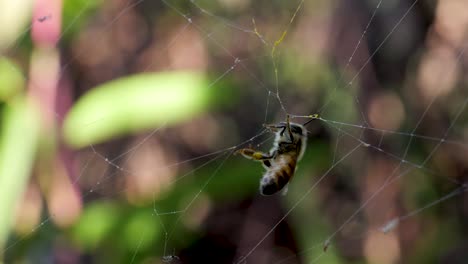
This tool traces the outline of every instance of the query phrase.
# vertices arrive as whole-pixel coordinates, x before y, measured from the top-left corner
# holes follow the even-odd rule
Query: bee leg
[[[245,148],[237,151],[235,152],[242,154],[245,158],[260,161],[264,161],[264,164],[267,160],[269,164],[269,160],[273,158],[272,155],[258,151],[249,148]]]
[[[264,127],[271,132],[276,133],[279,131],[279,133],[282,137],[287,127],[282,124],[263,124]]]
[[[283,127],[281,130],[280,134],[282,137],[285,131],[286,127]]]
[[[263,165],[266,169],[270,167],[271,167],[272,164],[271,163],[270,159],[266,159],[268,160],[263,160]]]

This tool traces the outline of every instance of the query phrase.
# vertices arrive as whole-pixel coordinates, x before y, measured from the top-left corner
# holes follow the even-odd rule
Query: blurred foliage
[[[177,122],[181,122],[199,114],[211,105],[220,104],[229,92],[226,88],[221,91],[208,85],[208,81],[201,73],[179,72],[153,74],[142,74],[111,81],[93,89],[79,100],[70,111],[64,124],[64,136],[68,143],[76,147],[82,147],[108,140],[114,137],[155,127],[170,126]]]
[[[62,15],[63,13],[62,22],[63,23],[62,27],[64,30],[64,34],[62,38],[66,40],[78,33],[85,23],[89,21],[90,17],[102,4],[102,0],[89,1],[85,0],[74,0],[70,1],[63,1],[63,5]]]
[[[31,105],[27,104],[25,98],[17,98],[12,100],[2,108],[2,119],[0,141],[0,213],[3,217],[0,218],[0,248],[4,248],[6,239],[12,224],[16,201],[20,200],[32,169],[39,133],[39,125],[37,111]]]
[[[304,1],[104,1],[70,0],[63,2],[60,43],[60,67],[57,78],[56,102],[46,110],[33,108],[34,103],[47,95],[47,88],[34,95],[29,81],[27,56],[38,48],[27,35],[17,37],[18,41],[0,60],[1,139],[0,150],[0,215],[8,215],[0,220],[0,248],[4,248],[8,233],[13,233],[0,255],[8,263],[40,262],[103,263],[162,263],[163,257],[173,254],[188,263],[232,263],[254,248],[247,262],[279,260],[283,263],[378,263],[371,257],[396,255],[401,263],[437,263],[437,259],[452,256],[466,236],[463,225],[466,220],[465,195],[419,213],[378,243],[369,243],[368,234],[376,231],[387,219],[419,209],[450,192],[454,185],[440,175],[463,182],[467,171],[463,151],[466,147],[461,139],[455,139],[461,148],[443,144],[442,150],[421,169],[415,169],[380,193],[375,202],[360,208],[397,165],[406,170],[409,162],[421,164],[431,152],[437,141],[407,136],[416,124],[421,125],[415,133],[441,139],[467,92],[455,89],[432,106],[418,86],[421,58],[428,51],[429,27],[435,6],[422,3],[410,12],[407,19],[379,51],[374,53],[375,44],[387,39],[385,34],[410,8],[405,1],[378,4],[375,20],[365,28],[376,6],[368,1]],[[259,136],[263,123],[283,121],[285,112],[304,115],[319,112],[326,119],[350,125],[317,120],[308,125],[310,137],[307,149],[285,196],[259,197],[258,182],[264,170],[261,165],[233,154],[237,148],[249,146],[266,151],[271,147],[272,134]],[[12,221],[28,181],[39,186],[38,204],[46,204],[37,217],[40,221],[26,234],[12,232]],[[77,209],[64,203],[79,216],[68,225],[56,220],[61,216],[54,211],[54,194],[58,200],[69,198],[77,195]],[[390,95],[403,105],[401,118],[387,130],[376,131],[359,127],[385,124],[395,116],[399,104],[385,104],[377,100],[381,94]],[[335,236],[327,252],[323,252],[323,241],[354,214],[356,218]],[[467,117],[465,113],[454,127],[455,135],[465,135]],[[334,164],[359,144],[359,139],[372,144],[360,148],[334,168]],[[271,57],[272,49],[285,31],[285,37],[275,49],[275,58]],[[48,124],[38,113],[55,116]],[[290,19],[300,3],[304,3],[294,21]],[[376,104],[379,113],[366,121]],[[37,147],[37,141],[50,143],[48,148]],[[388,241],[397,243],[396,252],[387,246]],[[424,119],[420,119],[427,105],[431,107]],[[49,128],[39,136],[40,126]],[[45,72],[52,64],[43,63]],[[360,68],[367,59],[369,67]]]
[[[96,202],[94,203],[89,203],[80,220],[72,230],[72,236],[78,245],[85,250],[95,250],[98,245],[102,243],[105,238],[110,236],[114,232],[120,230],[115,227],[119,221],[120,215],[118,206],[109,202]]]
[[[21,72],[19,68],[6,58],[1,58],[0,61],[0,102],[4,102],[8,101],[17,94],[24,88],[24,81],[23,76],[19,73]]]

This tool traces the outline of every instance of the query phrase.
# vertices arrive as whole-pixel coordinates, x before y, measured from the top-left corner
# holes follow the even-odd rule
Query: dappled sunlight
[[[398,130],[405,119],[406,116],[404,106],[400,98],[396,94],[390,93],[384,93],[376,96],[372,98],[370,103],[369,110],[369,119],[371,126],[379,129],[388,130]]]
[[[400,263],[400,247],[397,236],[394,234],[389,234],[387,235],[377,231],[370,231],[366,239],[365,244],[364,253],[368,262],[371,263],[387,264]]]
[[[15,218],[14,223],[15,221],[14,229],[18,234],[23,235],[29,234],[41,221],[41,216],[43,208],[42,196],[41,195],[40,190],[36,184],[31,183],[27,187],[24,194],[22,199],[19,202],[16,207]]]
[[[186,217],[184,217],[182,221],[187,228],[194,230],[197,230],[205,222],[208,215],[213,208],[213,203],[209,197],[205,195],[201,195],[188,210]],[[183,201],[184,203],[180,206],[182,207],[186,205],[188,201]]]
[[[459,77],[459,66],[456,59],[456,55],[450,48],[441,46],[443,47],[436,47],[425,54],[421,62],[422,63],[420,68],[418,84],[422,93],[426,103],[429,103],[437,97],[449,94],[455,87],[455,85]]]
[[[194,119],[184,124],[180,127],[178,132],[182,140],[194,150],[211,150],[228,146],[235,144],[235,141],[230,139],[237,139],[236,135],[231,134],[235,131],[229,131],[226,127],[230,125],[224,123],[224,128],[220,125],[223,121],[210,116],[205,116],[201,118]]]
[[[436,15],[435,20],[434,27],[435,33],[441,36],[444,40],[449,42],[450,46],[455,47],[460,47],[465,45],[463,40],[466,40],[466,32],[468,25],[468,18],[466,15],[466,11],[468,8],[468,2],[464,0],[453,0],[449,1],[438,1],[435,14]]]
[[[436,9],[434,24],[429,32],[427,41],[428,45],[427,49],[422,56],[421,63],[418,74],[418,86],[427,104],[434,100],[437,96],[444,96],[450,93],[456,86],[462,74],[459,62],[460,57],[466,57],[466,54],[457,52],[467,45],[463,42],[467,39],[468,21],[465,10],[468,10],[468,2],[461,0],[455,0],[453,1],[439,1]]]
[[[46,203],[53,222],[58,226],[62,228],[69,227],[77,221],[81,214],[83,209],[82,197],[78,189],[72,185],[71,178],[67,173],[62,162],[56,159],[53,169],[49,175],[45,175],[50,182],[47,183],[48,192],[46,195]]]
[[[170,37],[170,39],[175,39],[175,41],[171,43],[166,47],[168,47],[167,52],[169,61],[168,62],[168,68],[172,70],[205,70],[208,66],[208,55],[201,35],[195,30],[189,27],[181,33],[177,32]],[[158,52],[162,52],[159,49]]]
[[[175,162],[174,154],[168,149],[155,140],[149,140],[131,154],[126,162],[126,166],[132,173],[125,175],[125,193],[127,198],[130,202],[138,204],[144,201],[148,202],[154,199],[159,199],[160,194],[166,192],[170,191],[173,183],[178,172],[178,168],[170,165]],[[136,144],[141,141],[141,138],[137,138],[133,141]]]

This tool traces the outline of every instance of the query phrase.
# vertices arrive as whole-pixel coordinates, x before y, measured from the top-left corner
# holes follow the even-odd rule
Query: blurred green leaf
[[[82,247],[86,249],[94,248],[107,237],[109,236],[117,224],[120,216],[118,206],[108,202],[97,202],[88,205],[85,210],[78,223],[77,223],[72,231],[72,235],[75,241]]]
[[[25,36],[25,29],[30,22],[31,11],[34,2],[27,0],[18,0],[16,1],[0,1],[0,53],[2,53],[4,49],[10,49],[18,39]]]
[[[64,135],[66,142],[75,147],[81,147],[107,140],[113,137],[160,126],[168,125],[187,120],[207,108],[216,96],[213,87],[209,86],[204,74],[192,72],[168,72],[155,74],[141,74],[123,78],[103,84],[93,89],[83,96],[73,107],[66,118],[64,126]]]
[[[6,101],[21,90],[24,86],[24,80],[20,69],[10,61],[4,58],[0,58],[0,101]]]
[[[39,134],[40,127],[36,110],[22,98],[18,98],[5,106],[2,119],[0,141],[0,217],[0,248],[3,248],[6,239],[13,219],[14,211],[17,202],[21,197],[27,183],[34,160]]]
[[[89,0],[68,0],[64,1],[63,10],[63,14],[62,18],[63,26],[64,31],[63,32],[65,38],[76,33],[80,29],[84,23],[88,21],[88,17],[101,5],[103,1],[101,0],[87,1]]]
[[[151,246],[161,233],[160,230],[160,225],[158,221],[156,221],[155,217],[146,210],[146,211],[139,212],[131,215],[129,219],[128,218],[125,225],[123,228],[123,238],[122,242],[124,242],[127,249],[131,251],[137,250],[142,251],[146,249]]]

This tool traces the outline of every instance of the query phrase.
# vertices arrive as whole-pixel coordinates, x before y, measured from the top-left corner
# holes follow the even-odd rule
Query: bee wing
[[[282,196],[286,196],[288,192],[289,187],[288,189],[289,184],[289,183],[285,185],[282,190],[281,193]]]

